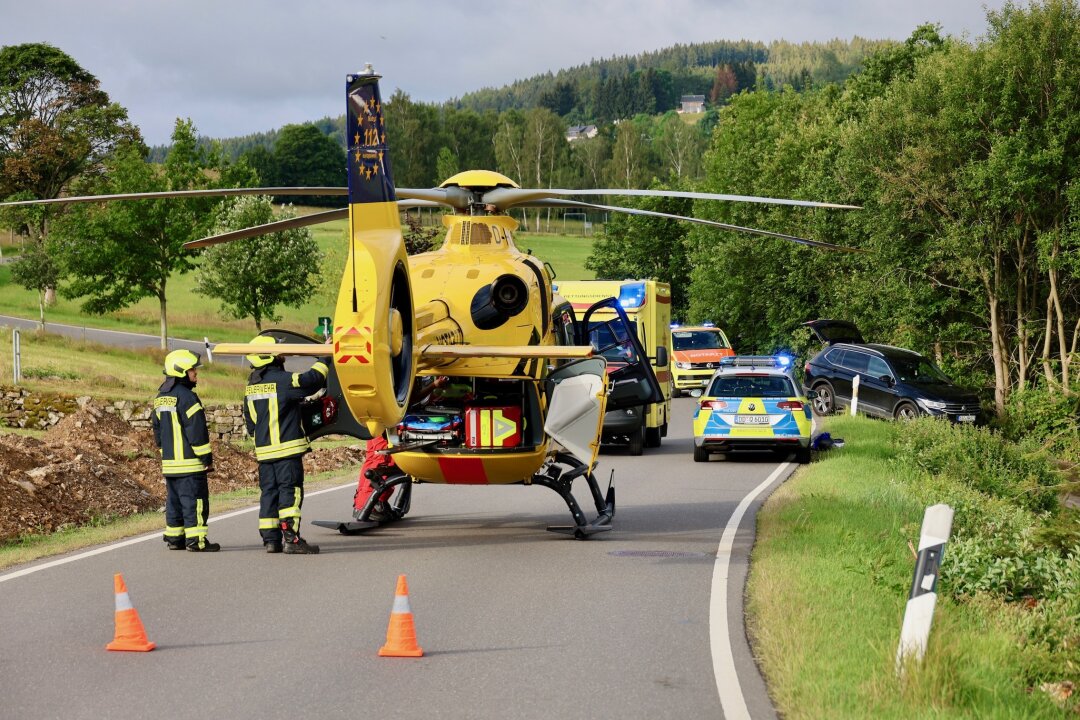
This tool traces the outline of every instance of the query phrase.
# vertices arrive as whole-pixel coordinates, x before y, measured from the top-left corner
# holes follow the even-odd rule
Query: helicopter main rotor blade
[[[538,200],[550,198],[590,195],[665,197],[744,202],[835,209],[862,209],[858,206],[814,201],[722,194],[676,191],[620,189],[584,189],[580,190],[560,189],[521,189],[500,187],[489,191],[483,195],[483,203],[494,205],[502,210]]]
[[[349,214],[349,208],[342,208],[279,221],[229,232],[188,242],[183,245],[184,249],[189,250],[283,231],[347,218]]]
[[[595,204],[568,200],[548,199],[525,204],[524,207],[581,208],[603,210],[628,214],[679,220],[737,232],[787,240],[800,244],[832,251],[859,253],[867,253],[867,250],[818,241],[791,235],[691,217],[653,211]]]
[[[76,196],[41,200],[29,200],[0,203],[0,207],[12,207],[33,205],[102,202],[119,200],[213,197],[228,197],[252,195],[340,196],[346,196],[349,189],[342,187],[275,187],[273,188],[228,188],[138,193],[129,193],[106,195]]]
[[[225,233],[189,242],[184,244],[184,249],[192,249],[230,242],[277,232],[319,224],[347,218],[349,211],[347,207],[284,220]],[[401,200],[397,202],[400,210],[422,207],[444,207],[442,203],[426,200]]]
[[[471,191],[457,186],[452,186],[445,188],[395,188],[395,195],[400,200],[423,200],[458,209],[466,209],[477,200]]]

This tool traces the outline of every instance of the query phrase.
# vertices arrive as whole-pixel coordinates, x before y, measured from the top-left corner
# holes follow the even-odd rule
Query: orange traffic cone
[[[409,602],[406,575],[400,575],[397,582],[395,597],[388,628],[386,643],[378,652],[379,656],[386,657],[421,657],[424,653],[417,643],[413,617]]]
[[[117,651],[129,651],[146,652],[152,650],[157,646],[147,638],[144,628],[137,612],[133,606],[129,597],[126,586],[121,574],[117,573],[114,577],[115,607],[115,635],[114,640],[106,645],[106,650]]]

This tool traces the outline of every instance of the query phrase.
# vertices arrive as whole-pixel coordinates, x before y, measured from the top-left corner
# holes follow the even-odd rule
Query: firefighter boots
[[[207,541],[204,537],[199,539],[189,540],[186,546],[187,551],[194,552],[216,552],[220,550],[220,544]]]
[[[283,550],[285,554],[319,554],[319,546],[307,543],[299,534],[297,530],[297,524],[295,518],[288,518],[281,521],[281,526],[283,538]]]
[[[270,554],[283,553],[283,546],[281,542],[267,541],[269,542],[264,542],[265,551]]]

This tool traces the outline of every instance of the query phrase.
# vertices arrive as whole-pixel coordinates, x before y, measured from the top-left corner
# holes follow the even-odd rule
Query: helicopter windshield
[[[712,349],[725,349],[729,347],[720,332],[704,330],[697,330],[693,331],[672,331],[672,337],[673,349],[677,351]]]
[[[596,352],[611,362],[637,362],[638,358],[630,335],[637,332],[636,322],[631,321],[626,324],[608,321],[590,324],[589,335],[589,341]]]

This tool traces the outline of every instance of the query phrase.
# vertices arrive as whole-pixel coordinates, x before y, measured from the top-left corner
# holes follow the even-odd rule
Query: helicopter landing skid
[[[370,529],[379,527],[380,523],[371,521],[363,522],[358,521],[346,522],[342,522],[316,520],[311,523],[318,526],[336,530],[343,535],[353,535],[360,534]]]
[[[595,534],[611,530],[611,523],[615,513],[614,487],[612,487],[613,473],[609,481],[606,497],[602,495],[594,475],[590,472],[590,468],[569,454],[560,453],[555,456],[555,462],[547,466],[544,471],[533,476],[531,482],[552,489],[560,495],[568,506],[575,522],[574,526],[550,526],[546,530],[557,533],[571,535],[580,540],[584,540]],[[572,493],[572,484],[574,480],[584,475],[594,501],[599,516],[591,523],[587,523],[585,517]],[[560,465],[570,467],[564,470]]]

